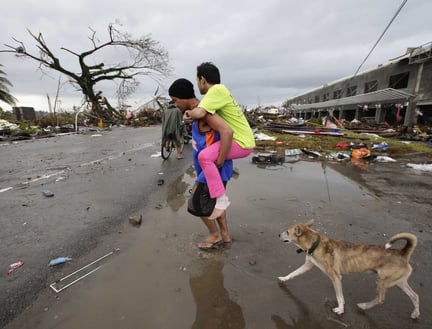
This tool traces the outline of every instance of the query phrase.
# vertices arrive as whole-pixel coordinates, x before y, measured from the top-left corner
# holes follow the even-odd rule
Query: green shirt
[[[233,138],[242,148],[246,149],[255,148],[255,140],[250,126],[244,114],[226,87],[221,84],[216,84],[209,88],[209,89],[201,101],[199,106],[211,114],[217,113],[233,130]]]

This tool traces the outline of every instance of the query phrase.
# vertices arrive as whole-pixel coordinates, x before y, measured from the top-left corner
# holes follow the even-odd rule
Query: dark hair
[[[204,77],[207,82],[211,84],[219,84],[220,82],[220,74],[219,70],[213,63],[209,62],[204,62],[197,67],[197,77],[199,78]]]

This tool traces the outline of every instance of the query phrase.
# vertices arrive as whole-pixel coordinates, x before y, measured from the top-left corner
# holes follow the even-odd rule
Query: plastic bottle
[[[54,266],[65,263],[72,260],[72,258],[68,257],[58,257],[58,258],[50,260],[51,261],[47,264],[50,266]]]

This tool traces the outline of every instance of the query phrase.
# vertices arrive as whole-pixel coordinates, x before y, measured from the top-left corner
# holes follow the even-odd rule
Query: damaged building
[[[305,119],[317,118],[327,114],[337,119],[350,121],[354,119],[364,122],[398,124],[409,126],[419,123],[432,123],[432,42],[413,48],[408,48],[406,53],[374,68],[359,73],[327,84],[287,100],[284,106],[290,109],[295,116]]]

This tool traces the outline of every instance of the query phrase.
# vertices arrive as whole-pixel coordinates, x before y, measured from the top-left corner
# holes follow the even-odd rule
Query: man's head
[[[208,90],[212,85],[221,83],[220,82],[220,74],[219,70],[213,63],[209,62],[204,62],[197,67],[197,83],[201,94],[206,94]]]
[[[189,80],[182,78],[174,81],[171,85],[168,90],[169,95],[176,105],[180,110],[184,111],[189,109],[189,104],[188,106],[190,100],[195,100],[196,98],[193,85]]]

